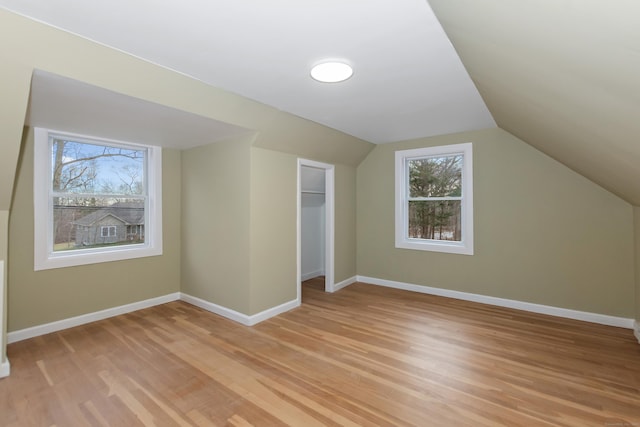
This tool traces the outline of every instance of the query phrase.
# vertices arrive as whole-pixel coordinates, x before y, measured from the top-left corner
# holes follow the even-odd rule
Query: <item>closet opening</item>
[[[318,162],[302,159],[298,159],[298,288],[298,301],[302,302],[302,285],[323,290],[327,292],[333,292],[334,280],[333,274],[334,252],[334,166]]]

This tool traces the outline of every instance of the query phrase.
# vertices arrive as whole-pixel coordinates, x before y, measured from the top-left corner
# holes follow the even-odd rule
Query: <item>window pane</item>
[[[411,159],[407,161],[409,172],[409,197],[459,197],[462,193],[462,175],[463,155],[452,155],[454,156],[433,157],[418,159]]]
[[[59,138],[52,138],[52,188],[54,192],[69,193],[91,193],[135,195],[145,194],[144,185],[144,159],[146,150],[133,149],[118,147],[97,145],[72,141]]]
[[[54,252],[68,250],[121,245],[139,244],[145,242],[144,227],[145,220],[144,199],[121,199],[101,197],[79,197],[75,198],[65,197],[54,197],[54,218]]]
[[[409,201],[409,216],[408,237],[418,239],[461,241],[461,200],[448,200],[446,201]]]

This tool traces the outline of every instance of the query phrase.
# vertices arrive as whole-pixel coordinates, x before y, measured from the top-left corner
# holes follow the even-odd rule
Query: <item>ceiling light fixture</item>
[[[329,61],[315,65],[311,70],[311,77],[319,82],[330,83],[335,83],[344,81],[350,78],[353,74],[353,70],[351,66],[343,62]]]

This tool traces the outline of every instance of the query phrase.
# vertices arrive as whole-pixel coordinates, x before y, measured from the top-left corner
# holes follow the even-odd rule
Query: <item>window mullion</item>
[[[473,225],[472,143],[465,143],[446,146],[401,150],[395,152],[396,178],[396,248],[428,250],[473,255]],[[448,196],[417,197],[416,195],[428,195],[434,193],[456,194]]]
[[[463,200],[463,197],[455,196],[448,196],[444,197],[409,197],[408,200],[411,201],[431,201],[452,200],[456,201]]]
[[[36,128],[34,132],[35,147],[34,152],[34,268],[38,270],[157,255],[162,253],[161,148],[132,143],[115,141]]]
[[[138,199],[143,200],[149,197],[145,194],[120,194],[98,193],[100,192],[92,193],[87,193],[65,192],[56,192],[52,190],[50,193],[52,197],[75,198],[89,198],[94,197],[94,198],[117,199]]]

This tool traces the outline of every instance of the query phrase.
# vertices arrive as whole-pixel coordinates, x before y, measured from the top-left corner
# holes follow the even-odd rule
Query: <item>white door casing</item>
[[[301,303],[301,241],[302,229],[301,225],[302,199],[302,167],[305,166],[325,170],[325,244],[324,268],[325,276],[325,291],[330,292],[334,292],[334,267],[335,205],[335,169],[334,165],[298,158],[297,179],[297,301]]]

